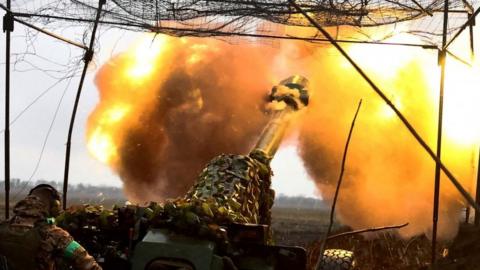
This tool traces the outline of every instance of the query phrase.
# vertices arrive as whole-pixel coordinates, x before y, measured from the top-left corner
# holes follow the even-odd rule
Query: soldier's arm
[[[66,231],[56,226],[51,226],[48,230],[48,236],[46,240],[48,242],[50,242],[55,245],[56,252],[56,257],[64,260],[67,264],[71,265],[73,269],[78,270],[102,270],[102,269],[95,260],[80,244],[76,242],[70,234]]]
[[[97,263],[94,258],[90,255],[88,253],[80,244],[73,240],[72,240],[64,250],[64,258],[67,259],[75,270],[103,270]]]

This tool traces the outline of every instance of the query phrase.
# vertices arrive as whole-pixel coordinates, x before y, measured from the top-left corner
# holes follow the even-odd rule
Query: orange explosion
[[[265,122],[262,110],[266,93],[276,79],[270,71],[271,63],[266,60],[273,58],[271,49],[257,46],[238,46],[234,51],[230,45],[220,41],[189,38],[174,38],[166,36],[149,36],[134,45],[131,50],[112,59],[102,67],[95,80],[100,92],[100,102],[90,117],[87,136],[89,149],[96,158],[110,165],[125,183],[127,195],[134,201],[160,200],[181,195],[191,186],[201,169],[212,157],[221,153],[246,153]]]
[[[309,77],[314,94],[308,110],[298,124],[300,128],[298,147],[300,156],[324,198],[330,199],[338,176],[340,159],[353,112],[359,99],[363,97],[364,103],[352,140],[344,186],[340,195],[338,218],[343,222],[356,228],[411,222],[401,233],[407,236],[425,232],[430,229],[434,164],[397,119],[392,110],[381,101],[353,69],[333,48],[298,42],[279,43],[277,48],[244,44],[234,45],[215,40],[176,38],[157,36],[154,41],[149,37],[135,45],[130,51],[114,58],[102,68],[97,77],[101,101],[89,119],[88,140],[89,149],[96,158],[110,165],[124,180],[128,196],[135,199],[161,199],[182,194],[193,182],[196,174],[210,158],[223,152],[246,153],[265,122],[261,111],[262,98],[273,84],[291,74],[302,74]],[[439,71],[435,51],[372,45],[348,45],[347,50],[366,70],[392,101],[407,117],[434,150],[436,136]],[[480,127],[475,117],[480,115],[480,108],[473,103],[480,99],[476,90],[478,65],[469,68],[448,59],[445,101],[443,158],[467,188],[471,189],[475,173],[474,164],[480,137]],[[440,230],[447,238],[455,233],[462,201],[452,186],[442,180],[442,207]],[[417,42],[410,37],[397,36],[394,41]]]
[[[361,97],[365,101],[355,129],[349,154],[344,186],[340,195],[338,216],[341,221],[356,228],[390,225],[410,222],[409,226],[401,231],[402,235],[409,236],[424,232],[428,234],[431,227],[434,171],[435,164],[407,131],[390,108],[380,100],[347,62],[331,49],[316,52],[313,56],[321,61],[311,63],[310,69],[323,76],[313,77],[313,84],[322,90],[316,90],[315,98],[303,125],[300,141],[300,151],[309,172],[326,198],[331,198],[339,174],[340,160],[349,126],[356,105]],[[383,46],[352,45],[347,48],[353,59],[357,61],[428,142],[431,148],[435,150],[438,107],[439,70],[436,51],[425,51],[420,49]],[[455,173],[465,187],[472,191],[479,140],[479,124],[474,118],[480,114],[480,108],[473,104],[475,97],[476,76],[472,76],[475,71],[448,58],[444,111],[444,134],[442,158]],[[444,238],[455,235],[460,217],[460,209],[464,204],[458,193],[445,177],[442,181],[440,232]],[[395,41],[419,43],[410,37],[397,36]]]
[[[165,37],[160,37],[151,42],[147,39],[141,41],[134,45],[131,51],[121,56],[121,59],[107,63],[107,67],[103,68],[105,80],[96,80],[100,89],[108,87],[108,90],[102,91],[100,93],[101,102],[90,118],[90,123],[88,131],[88,148],[95,158],[105,163],[115,167],[119,159],[118,147],[122,140],[123,133],[122,129],[130,124],[135,118],[132,118],[142,104],[148,103],[148,99],[144,97],[153,95],[149,86],[156,81],[152,75],[152,73],[155,69],[157,58],[161,55],[161,51],[166,49],[167,46]]]

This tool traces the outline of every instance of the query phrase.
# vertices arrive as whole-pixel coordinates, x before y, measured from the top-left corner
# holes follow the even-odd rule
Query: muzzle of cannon
[[[268,162],[272,159],[279,147],[283,139],[285,132],[294,113],[308,105],[309,98],[308,85],[308,80],[302,76],[296,75],[281,81],[279,85],[273,87],[272,91],[269,97],[272,113],[271,118],[260,136],[256,145],[250,153],[251,156],[263,156],[266,162]]]

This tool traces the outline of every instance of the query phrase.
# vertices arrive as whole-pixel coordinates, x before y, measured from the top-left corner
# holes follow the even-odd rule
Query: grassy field
[[[314,241],[320,239],[327,228],[329,219],[329,213],[327,210],[290,208],[274,208],[272,212],[272,226],[276,243],[283,245],[290,245],[305,246]]]

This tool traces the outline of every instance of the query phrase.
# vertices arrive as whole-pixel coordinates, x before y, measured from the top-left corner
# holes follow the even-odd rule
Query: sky
[[[79,75],[84,63],[77,60],[82,58],[82,50],[42,34],[30,35],[36,31],[29,30],[16,22],[11,45],[13,55],[22,55],[25,59],[12,64],[11,81],[11,108],[10,112],[11,124],[11,177],[34,181],[38,179],[62,181],[64,173],[65,144],[67,139],[68,127],[80,76],[69,79],[58,80],[66,74],[64,65],[75,59],[77,64],[73,66]],[[96,160],[87,150],[85,130],[87,118],[98,102],[98,95],[94,80],[96,71],[114,55],[124,51],[143,34],[100,27],[98,41],[93,61],[89,66],[78,109],[72,140],[69,181],[73,184],[83,183],[84,184],[122,186],[121,180],[108,166]],[[273,187],[279,193],[290,196],[318,197],[315,187],[296,152],[295,143],[291,143],[281,148],[272,163],[274,172]],[[1,90],[0,103],[0,127],[2,140],[0,144],[0,163],[4,164],[4,146],[3,141],[5,92]],[[58,34],[81,43],[84,29],[77,27],[62,29]],[[5,54],[0,55],[0,84],[5,90]],[[0,33],[0,51],[5,53],[5,33]],[[0,166],[0,179],[4,179],[4,167]],[[46,73],[40,70],[54,70]],[[296,185],[290,185],[293,180]],[[16,56],[11,59],[15,62]]]

